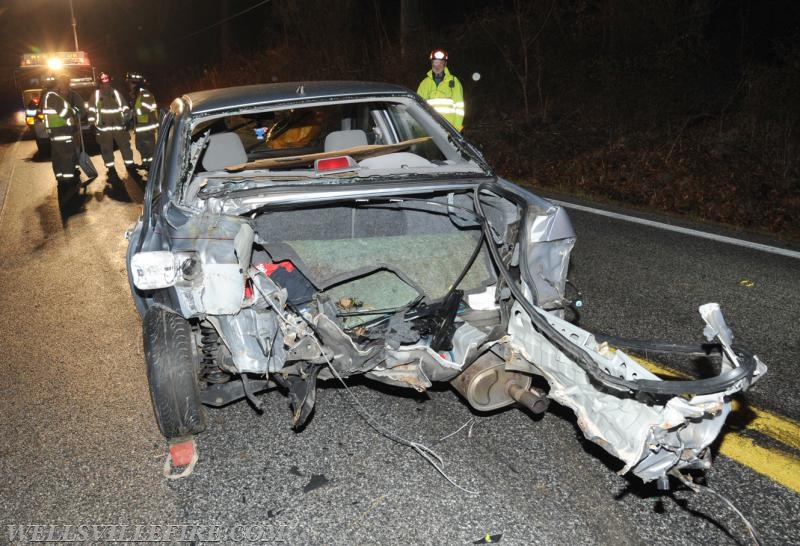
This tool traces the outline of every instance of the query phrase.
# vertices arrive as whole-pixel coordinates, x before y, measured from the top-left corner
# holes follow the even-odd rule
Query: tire
[[[143,321],[143,338],[148,380],[155,417],[161,432],[168,439],[181,438],[202,432],[206,427],[206,412],[200,401],[197,371],[198,358],[193,348],[193,338],[190,324],[183,318],[160,307],[151,307],[146,312]]]

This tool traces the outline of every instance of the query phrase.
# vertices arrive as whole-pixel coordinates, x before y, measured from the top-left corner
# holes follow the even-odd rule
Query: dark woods
[[[262,82],[319,79],[377,80],[399,83],[414,89],[429,66],[427,55],[432,47],[445,47],[450,53],[449,67],[464,84],[467,106],[465,135],[482,146],[499,173],[518,181],[677,213],[800,237],[800,16],[800,4],[789,0],[762,2],[743,0],[510,0],[503,2],[426,2],[422,0],[305,0],[294,2],[271,2],[252,14],[249,26],[258,29],[252,47],[237,47],[236,20],[220,28],[215,60],[202,68],[183,68],[162,90],[173,95],[192,89]]]

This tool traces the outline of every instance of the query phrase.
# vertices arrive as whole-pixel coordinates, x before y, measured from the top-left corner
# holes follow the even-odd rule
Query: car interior
[[[405,105],[385,102],[358,102],[360,103],[327,105],[231,115],[201,122],[193,130],[192,140],[197,141],[207,135],[208,143],[200,162],[203,171],[216,171],[261,160],[294,158],[291,162],[267,162],[253,168],[280,169],[284,165],[290,168],[311,167],[319,155],[343,151],[365,161],[361,166],[367,168],[392,168],[395,164],[413,167],[429,166],[446,161],[445,155],[429,137],[428,133],[406,110]],[[402,154],[389,160],[377,160],[383,153]],[[401,145],[407,141],[414,141],[408,145]]]

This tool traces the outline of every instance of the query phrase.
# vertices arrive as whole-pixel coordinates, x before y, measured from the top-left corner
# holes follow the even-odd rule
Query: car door
[[[133,299],[140,316],[144,316],[145,311],[152,303],[152,297],[140,291],[134,286],[130,271],[131,260],[134,254],[143,250],[160,248],[161,244],[159,231],[153,229],[163,208],[163,200],[166,196],[165,188],[167,173],[166,153],[170,148],[168,144],[173,136],[175,117],[171,112],[164,115],[159,129],[157,143],[148,177],[144,198],[142,215],[132,229],[125,234],[129,242],[126,257],[129,284]]]

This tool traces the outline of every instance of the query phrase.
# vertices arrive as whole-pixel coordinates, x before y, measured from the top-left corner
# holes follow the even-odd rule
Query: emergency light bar
[[[90,66],[90,60],[87,54],[82,51],[68,51],[64,52],[34,53],[28,53],[21,55],[20,67],[37,66],[53,66],[53,64],[70,65],[77,65]]]

